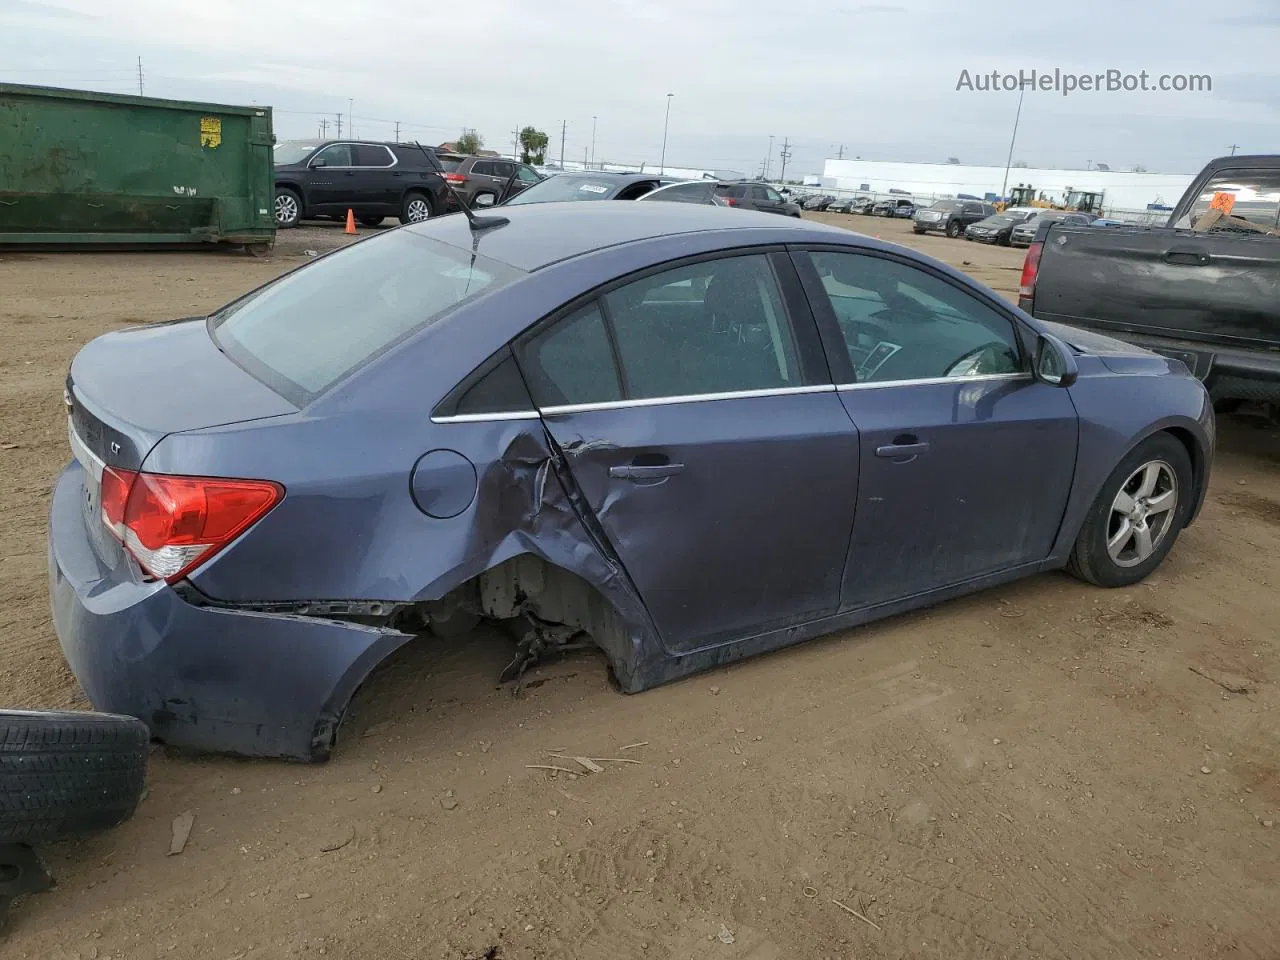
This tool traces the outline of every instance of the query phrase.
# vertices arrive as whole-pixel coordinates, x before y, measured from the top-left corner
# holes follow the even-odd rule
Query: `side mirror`
[[[311,168],[319,168],[327,166],[327,161],[322,158],[318,158],[311,161],[308,166]]]
[[[495,197],[491,194],[479,194],[474,199],[473,206],[478,207],[491,207],[495,205]]]
[[[1038,340],[1034,365],[1034,374],[1037,379],[1046,384],[1059,387],[1071,387],[1078,379],[1078,368],[1074,357],[1068,348],[1055,338],[1042,334]]]

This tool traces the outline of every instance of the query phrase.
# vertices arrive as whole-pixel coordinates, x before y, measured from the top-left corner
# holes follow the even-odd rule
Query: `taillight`
[[[103,472],[100,499],[103,524],[120,540],[149,576],[174,583],[218,552],[271,510],[283,496],[283,487],[268,481],[179,476],[139,473],[108,467]]]
[[[739,203],[739,199],[732,197],[726,197],[721,198],[725,204],[731,207],[736,207]]]
[[[1029,247],[1025,258],[1020,281],[1019,294],[1019,307],[1029,312],[1033,309],[1035,288],[1043,245],[1043,241],[1033,241]]]
[[[444,173],[444,179],[452,184],[461,184],[466,182],[467,178],[466,176],[458,173]]]

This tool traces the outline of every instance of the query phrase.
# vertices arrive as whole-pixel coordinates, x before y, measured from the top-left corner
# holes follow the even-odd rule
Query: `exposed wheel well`
[[[531,554],[522,554],[485,571],[451,591],[439,600],[425,604],[424,619],[448,615],[453,609],[462,608],[497,621],[509,621],[531,614],[539,621],[566,626],[585,633],[604,654],[617,680],[625,687],[632,669],[631,630],[612,603],[595,587],[579,575]]]

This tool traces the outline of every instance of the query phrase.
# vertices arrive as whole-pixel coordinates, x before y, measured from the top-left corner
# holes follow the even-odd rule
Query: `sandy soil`
[[[112,833],[48,849],[58,888],[17,904],[0,956],[46,960],[126,958],[466,958],[498,946],[500,958],[1082,958],[1280,957],[1280,749],[1277,745],[1280,598],[1280,437],[1273,428],[1227,418],[1206,511],[1149,583],[1107,593],[1055,574],[795,648],[631,698],[612,692],[600,661],[588,656],[540,668],[520,698],[495,685],[509,648],[496,635],[410,645],[364,689],[332,762],[319,768],[154,752],[148,793],[135,819]],[[46,610],[44,519],[50,481],[68,455],[59,393],[68,361],[86,339],[123,324],[203,312],[342,240],[331,227],[291,233],[268,261],[227,254],[0,254],[0,473],[7,487],[0,519],[0,703],[17,707],[87,706],[62,659]],[[921,247],[1013,295],[1022,254],[939,237],[912,238],[905,223],[835,215],[826,219]],[[167,857],[172,818],[187,810],[197,819],[185,853]],[[602,758],[603,773],[558,774],[529,765],[579,766],[550,754]]]

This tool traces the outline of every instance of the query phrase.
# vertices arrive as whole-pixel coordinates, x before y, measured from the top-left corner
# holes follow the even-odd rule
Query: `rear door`
[[[669,651],[679,653],[735,641],[830,614],[836,608],[857,493],[858,445],[856,433],[829,379],[816,332],[790,262],[785,253],[752,251],[700,259],[662,268],[614,287],[540,326],[517,345],[518,357],[544,421],[612,547],[641,593]]]
[[[387,147],[379,144],[355,144],[354,148],[354,162],[352,184],[353,198],[352,205],[371,213],[388,215],[398,213],[402,184],[396,170],[398,160]]]
[[[1005,307],[909,260],[866,252],[816,250],[796,257],[826,339],[841,398],[860,434],[860,458],[857,515],[842,588],[842,608],[851,609],[895,600],[1045,560],[1058,533],[1074,473],[1078,426],[1069,391],[1034,380],[1014,322]]]
[[[511,184],[507,197],[515,196],[542,179],[532,167],[524,164],[518,164],[516,170],[516,179]]]

